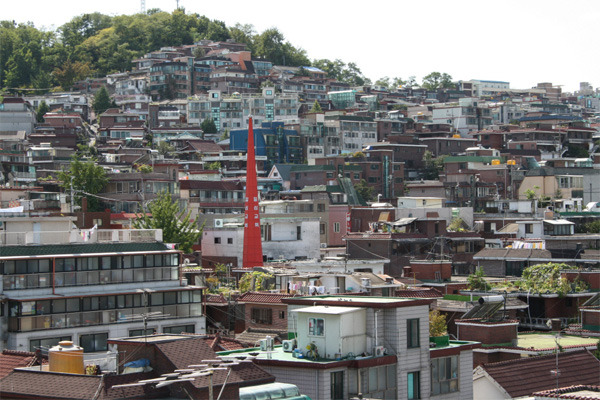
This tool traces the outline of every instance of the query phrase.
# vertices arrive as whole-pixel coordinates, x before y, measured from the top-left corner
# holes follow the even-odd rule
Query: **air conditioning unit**
[[[223,219],[215,219],[214,222],[214,227],[218,228],[222,228],[223,226]]]
[[[327,243],[320,243],[320,248],[327,248]]]
[[[272,351],[274,346],[274,340],[272,337],[268,336],[266,338],[259,341],[261,351]]]
[[[386,350],[385,347],[381,346],[377,346],[373,348],[373,356],[376,357],[380,357],[384,355]]]
[[[283,340],[282,343],[283,351],[286,352],[291,352],[293,351],[296,344],[296,340],[294,339],[290,339],[292,340]]]

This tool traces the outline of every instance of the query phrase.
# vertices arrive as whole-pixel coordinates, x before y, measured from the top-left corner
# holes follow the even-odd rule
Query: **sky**
[[[600,86],[599,45],[600,0],[507,0],[499,1],[469,0],[397,0],[369,1],[307,0],[302,1],[248,0],[209,1],[205,0],[179,0],[179,5],[189,13],[197,13],[232,26],[237,23],[253,25],[257,33],[276,27],[293,46],[304,49],[309,59],[339,59],[346,63],[354,62],[365,76],[374,81],[383,77],[406,79],[413,75],[420,84],[424,76],[434,71],[450,74],[455,81],[475,79],[511,82],[509,87],[518,89],[534,87],[538,82],[550,82],[568,92],[578,90],[580,82],[588,82],[595,87]],[[141,11],[141,0],[31,0],[22,2],[4,0],[0,10],[0,20],[13,20],[17,22],[33,22],[36,27],[53,30],[74,17],[85,13],[98,12],[109,15],[132,14]],[[146,9],[157,8],[171,13],[177,6],[177,0],[145,0]]]

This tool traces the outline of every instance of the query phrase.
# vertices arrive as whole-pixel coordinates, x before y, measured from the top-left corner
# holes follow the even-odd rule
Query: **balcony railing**
[[[178,272],[178,267],[174,266],[168,267],[136,268],[120,269],[60,272],[55,273],[54,287],[59,287],[115,284],[121,283],[142,282],[174,280],[179,279]],[[52,287],[52,273],[37,273],[35,274],[5,275],[2,278],[4,290],[47,288]]]
[[[162,241],[162,230],[158,229],[122,229],[120,230],[84,230],[62,231],[47,231],[37,232],[33,231],[23,232],[14,232],[0,231],[0,245],[19,245],[42,244],[90,243],[127,242],[151,242]]]
[[[24,332],[40,330],[68,328],[109,324],[134,322],[143,320],[142,314],[146,312],[146,308],[140,307],[138,308],[94,311],[54,314],[34,316],[9,317],[8,322],[8,330],[11,332]],[[148,307],[147,312],[152,313],[152,319],[167,319],[193,317],[202,315],[202,303],[188,303],[182,304]]]

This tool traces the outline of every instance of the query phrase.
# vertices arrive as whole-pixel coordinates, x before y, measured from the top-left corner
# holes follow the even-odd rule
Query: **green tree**
[[[535,293],[556,293],[561,297],[570,292],[580,292],[588,289],[588,284],[578,278],[571,282],[561,276],[561,271],[575,269],[577,268],[563,263],[546,263],[534,265],[524,269],[522,276],[523,290]]]
[[[467,231],[466,226],[466,224],[463,219],[459,217],[454,217],[456,218],[453,218],[448,226],[447,230],[449,231],[456,232],[465,232]]]
[[[349,63],[347,64],[338,59],[333,61],[326,59],[313,60],[313,66],[323,70],[329,78],[355,86],[359,86],[370,83],[369,81],[362,73],[355,63]]]
[[[447,328],[446,315],[442,314],[437,310],[431,310],[429,313],[429,337],[436,337],[443,336],[447,334]]]
[[[312,107],[309,112],[310,113],[321,113],[323,112],[322,108],[317,100],[315,100]]]
[[[484,279],[485,274],[481,268],[477,268],[474,274],[469,275],[467,278],[467,285],[470,290],[477,291],[488,291],[491,289],[491,285]]]
[[[90,66],[88,62],[82,62],[78,61],[72,62],[68,59],[60,68],[56,68],[53,73],[54,77],[63,90],[67,91],[71,89],[74,82],[84,79],[91,75],[91,70]]]
[[[213,119],[212,118],[208,118],[204,120],[203,120],[200,126],[203,132],[203,134],[213,134],[217,133],[217,128]]]
[[[600,220],[596,220],[585,224],[584,227],[584,231],[587,233],[600,233]]]
[[[364,201],[369,202],[367,201],[372,201],[374,192],[374,188],[367,183],[365,179],[361,179],[359,183],[355,184],[354,187],[356,191],[361,197]]]
[[[63,170],[58,173],[58,179],[62,188],[69,193],[72,185],[74,192],[74,197],[76,204],[80,206],[82,197],[87,197],[88,211],[101,211],[100,203],[99,199],[95,196],[98,193],[102,192],[108,181],[104,168],[96,164],[93,160],[83,161],[77,158],[73,158],[71,162],[68,170]]]
[[[36,116],[37,122],[41,123],[44,122],[44,115],[50,111],[50,109],[46,102],[42,100],[38,106],[37,110],[36,111]]]
[[[215,161],[207,164],[206,164],[204,169],[206,170],[215,171],[219,171],[221,168],[221,164],[219,161]]]
[[[429,73],[431,74],[426,75],[423,79],[422,87],[430,90],[434,90],[442,88],[453,88],[454,84],[450,75],[446,73],[434,72]]]
[[[274,275],[258,271],[254,271],[245,273],[239,280],[239,289],[242,294],[249,291],[255,291],[266,290],[270,289],[272,285],[269,284],[269,280],[273,280]]]
[[[102,86],[95,95],[93,100],[92,107],[97,117],[98,117],[107,110],[114,104],[111,99],[105,86]]]
[[[166,140],[162,140],[158,142],[157,146],[157,150],[160,155],[164,156],[168,156],[175,152],[175,147],[167,142]]]
[[[203,227],[198,228],[197,224],[190,219],[191,210],[187,211],[180,209],[178,202],[173,200],[170,193],[166,191],[159,192],[157,197],[148,204],[147,210],[143,208],[143,212],[137,216],[133,223],[134,227],[140,229],[162,229],[163,233],[163,241],[167,243],[176,243],[184,253],[192,253],[192,245],[196,244],[202,235]]]

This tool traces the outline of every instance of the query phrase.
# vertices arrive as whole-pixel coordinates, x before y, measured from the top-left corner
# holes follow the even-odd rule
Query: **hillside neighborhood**
[[[600,399],[600,89],[584,81],[574,94],[546,81],[529,88],[512,88],[510,82],[494,80],[457,80],[434,71],[424,83],[344,82],[315,65],[293,66],[254,54],[245,42],[203,39],[191,44],[156,48],[130,60],[120,72],[74,80],[48,93],[0,88],[0,399],[321,399]]]

